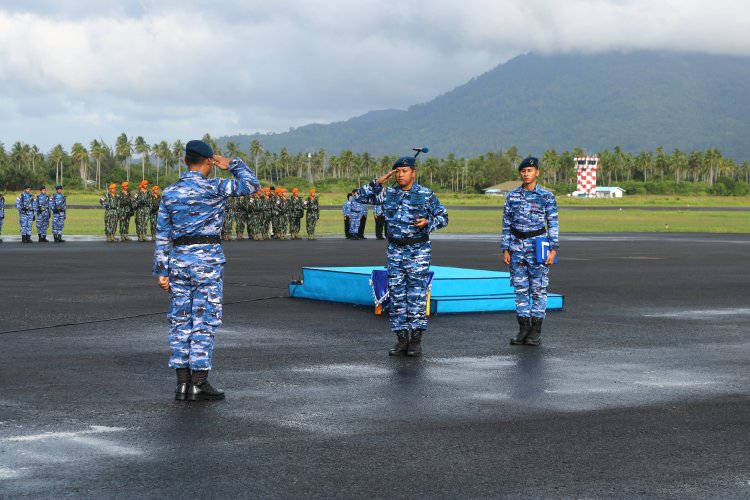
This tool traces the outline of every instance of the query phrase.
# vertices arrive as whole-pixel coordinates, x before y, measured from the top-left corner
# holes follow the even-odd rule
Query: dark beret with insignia
[[[396,161],[393,165],[393,169],[406,166],[408,167],[415,168],[416,166],[416,158],[412,156],[403,156]]]
[[[205,141],[199,140],[190,140],[186,145],[186,152],[191,152],[205,158],[211,158],[215,155],[212,149]]]
[[[520,170],[527,167],[533,167],[538,169],[538,162],[539,164],[538,158],[534,157],[527,157],[519,164],[518,169],[519,170]]]
[[[23,188],[24,190],[27,189],[31,189],[31,185],[27,184],[25,184]]]
[[[42,185],[43,186],[40,186],[39,190],[41,191],[46,189],[46,186]]]
[[[63,189],[63,186],[61,185],[57,185],[55,188],[56,190]]]

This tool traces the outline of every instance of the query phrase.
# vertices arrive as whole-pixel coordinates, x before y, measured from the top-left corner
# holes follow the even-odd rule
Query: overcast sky
[[[144,136],[148,142],[199,137],[208,132],[214,136],[258,132],[278,132],[309,123],[343,120],[376,109],[403,108],[432,99],[518,55],[527,52],[558,53],[648,49],[692,51],[750,56],[750,2],[743,0],[276,0],[194,2],[183,0],[0,0],[0,139],[8,150],[15,140],[38,145],[45,152],[59,142],[69,150],[72,143],[101,138],[111,145],[119,133]]]

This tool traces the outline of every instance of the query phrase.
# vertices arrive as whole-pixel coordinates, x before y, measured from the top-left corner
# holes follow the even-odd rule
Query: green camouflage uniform
[[[222,235],[223,240],[232,240],[232,233],[233,225],[235,217],[236,205],[238,198],[234,197],[229,197],[226,202]]]
[[[152,190],[149,197],[150,219],[150,230],[152,238],[155,242],[156,228],[156,221],[157,223],[159,205],[161,201],[161,194],[154,194]]]
[[[235,214],[234,212],[236,226],[237,240],[241,240],[245,239],[245,229],[247,225],[248,207],[248,201],[251,196],[240,196],[236,203]]]
[[[108,242],[115,242],[115,233],[116,233],[119,216],[119,199],[118,195],[107,192],[99,201],[102,206],[105,210],[104,215],[105,235]]]
[[[288,201],[285,197],[278,195],[273,202],[272,208],[273,220],[272,222],[273,226],[273,231],[277,238],[285,241],[288,228]]]
[[[247,218],[248,238],[255,240],[259,239],[258,238],[258,225],[257,220],[258,206],[260,199],[258,196],[255,195],[248,197],[246,205],[247,209]]]
[[[145,190],[139,189],[133,197],[135,214],[135,223],[138,241],[144,242],[147,241],[146,237],[150,212],[151,211],[149,198],[151,195],[148,189]]]
[[[118,216],[120,228],[121,241],[130,241],[128,236],[129,232],[130,219],[132,216],[135,208],[133,195],[129,192],[122,191],[117,194],[119,201],[118,212]]]
[[[300,239],[299,234],[301,224],[301,220],[305,213],[304,209],[303,200],[298,196],[293,195],[288,201],[289,217],[289,229],[292,240]]]
[[[269,237],[271,229],[272,214],[275,195],[269,195],[265,200],[263,205],[262,218],[262,239],[267,240]]]
[[[315,230],[317,222],[319,218],[320,213],[319,206],[319,201],[317,195],[313,198],[309,196],[308,197],[305,202],[305,206],[307,210],[306,215],[306,227],[308,239],[315,239]]]

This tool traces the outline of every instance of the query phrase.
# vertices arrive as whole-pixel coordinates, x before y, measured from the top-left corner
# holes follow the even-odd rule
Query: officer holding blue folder
[[[534,157],[527,157],[520,164],[518,168],[523,185],[507,194],[502,222],[502,240],[501,247],[505,264],[510,266],[511,281],[515,290],[517,319],[520,327],[518,334],[509,341],[513,345],[540,346],[542,322],[546,315],[547,293],[549,266],[554,263],[559,246],[559,231],[557,206],[554,194],[537,185],[538,169],[538,159]],[[544,235],[549,241],[549,251],[543,261],[537,261],[536,239]]]

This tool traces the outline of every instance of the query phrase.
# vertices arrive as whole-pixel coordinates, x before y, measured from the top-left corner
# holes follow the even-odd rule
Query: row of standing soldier
[[[66,241],[61,237],[66,217],[67,205],[62,185],[56,186],[55,193],[51,197],[47,195],[47,190],[46,186],[41,186],[39,195],[35,197],[31,193],[31,186],[27,184],[16,199],[16,207],[19,212],[19,219],[20,231],[23,243],[31,243],[32,225],[36,221],[38,242],[48,242],[47,233],[51,220],[54,243],[63,243]],[[2,227],[5,213],[4,209],[5,201],[4,196],[0,193],[0,235],[2,231]]]
[[[286,196],[287,190],[282,188],[276,188],[272,186],[256,192],[250,196],[231,197],[227,199],[222,238],[224,240],[231,240],[234,232],[237,240],[244,240],[247,229],[247,239],[258,240],[277,239],[286,241],[288,233],[291,240],[301,239],[300,235],[302,218],[306,215],[306,230],[308,240],[315,240],[315,230],[319,216],[319,201],[315,189],[310,189],[308,198],[303,200],[299,195],[298,188],[293,189],[290,197]]]
[[[117,184],[113,183],[108,185],[108,192],[98,200],[104,209],[105,234],[108,242],[116,242],[115,235],[119,225],[120,238],[122,242],[131,241],[129,235],[130,219],[135,215],[135,224],[138,241],[143,242],[148,241],[147,235],[150,231],[152,242],[155,238],[157,213],[160,201],[159,186],[153,186],[150,190],[148,180],[142,180],[135,193],[131,193],[128,181],[121,183],[121,190],[117,192]]]

